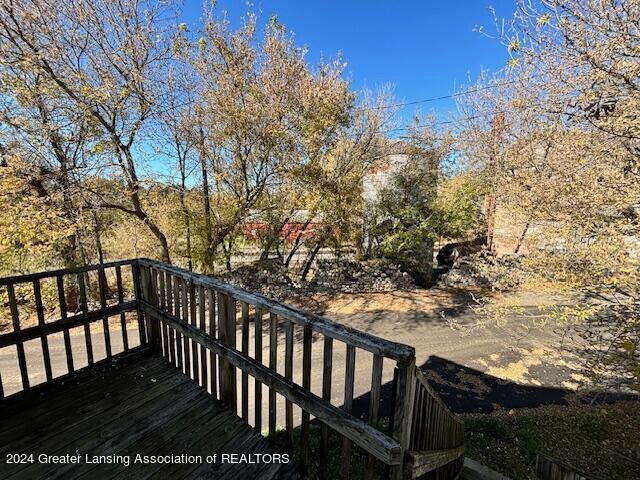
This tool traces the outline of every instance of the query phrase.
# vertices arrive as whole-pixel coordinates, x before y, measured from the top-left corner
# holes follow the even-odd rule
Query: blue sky
[[[348,64],[347,76],[355,89],[369,88],[374,89],[386,84],[392,84],[397,101],[411,101],[454,93],[480,73],[481,69],[498,70],[506,64],[506,50],[498,42],[473,30],[476,26],[483,25],[491,32],[493,18],[487,7],[493,6],[499,16],[511,16],[514,8],[514,0],[415,0],[408,1],[316,0],[254,0],[253,7],[264,23],[273,13],[278,16],[279,21],[295,32],[298,44],[310,47],[309,60],[316,61],[323,55],[328,58],[340,52]],[[422,113],[435,112],[439,120],[446,120],[455,106],[452,100],[444,100],[420,106]],[[244,0],[218,0],[218,8],[228,10],[230,20],[235,24],[248,7]],[[201,2],[197,0],[185,0],[183,11],[185,19],[189,24],[195,26],[201,14]],[[403,116],[409,119],[417,107],[413,106],[405,109]]]

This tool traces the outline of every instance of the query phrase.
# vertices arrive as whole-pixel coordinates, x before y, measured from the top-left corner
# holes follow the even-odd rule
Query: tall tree
[[[144,190],[138,173],[139,163],[136,154],[141,131],[155,113],[157,89],[156,84],[161,82],[163,71],[173,56],[167,22],[162,18],[170,13],[165,3],[127,0],[117,2],[88,0],[59,2],[14,0],[1,0],[0,5],[0,57],[3,65],[11,65],[42,78],[57,97],[62,98],[86,118],[93,127],[99,129],[115,160],[113,172],[120,177],[127,202],[108,202],[96,194],[96,206],[120,210],[135,217],[147,227],[160,244],[162,260],[169,261],[170,255],[166,237],[144,207]]]

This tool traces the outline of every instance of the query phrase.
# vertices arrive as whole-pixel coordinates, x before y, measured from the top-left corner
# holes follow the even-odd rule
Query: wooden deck
[[[299,478],[295,464],[223,463],[222,453],[248,454],[277,453],[258,432],[266,431],[295,457],[305,475],[319,479],[352,478],[401,480],[404,476],[457,479],[463,464],[464,436],[463,423],[450,412],[415,365],[415,349],[349,327],[203,275],[148,259],[134,259],[0,278],[0,315],[12,320],[8,329],[0,333],[0,347],[14,363],[0,370],[0,479],[93,478]],[[363,361],[370,373],[369,408],[365,419],[352,413],[356,372],[362,371]],[[388,426],[381,428],[383,370],[393,368]],[[138,463],[136,455],[201,455],[192,462]],[[322,369],[322,389],[312,388],[312,369]],[[29,454],[20,460],[32,463],[7,463],[7,454]],[[53,362],[51,352],[63,346],[64,356]],[[320,436],[312,436],[311,419],[320,426]],[[45,462],[53,455],[58,455],[58,463]],[[218,453],[216,461],[207,462],[207,456]],[[104,455],[97,464],[92,457]]]
[[[159,357],[146,356],[102,369],[100,375],[92,375],[81,381],[75,381],[42,395],[40,401],[16,402],[4,405],[0,413],[0,479],[62,478],[67,479],[138,479],[149,478],[184,479],[199,478],[238,479],[242,478],[277,479],[301,478],[294,463],[221,463],[221,455],[225,453],[278,454],[266,439],[185,375]],[[203,462],[156,464],[134,463],[136,454],[162,456],[183,454],[202,457]],[[42,462],[41,454],[80,456],[80,463],[51,464]],[[34,463],[7,464],[7,453],[33,454]],[[116,463],[87,463],[85,454],[91,458],[102,455]],[[217,463],[206,463],[206,457],[218,453]],[[122,457],[131,459],[128,467],[123,462]]]

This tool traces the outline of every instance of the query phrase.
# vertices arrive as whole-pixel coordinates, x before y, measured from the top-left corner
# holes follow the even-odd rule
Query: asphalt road
[[[565,403],[581,379],[579,357],[565,347],[564,330],[550,322],[546,324],[516,315],[497,321],[489,321],[471,309],[459,292],[432,290],[419,290],[411,292],[341,295],[315,299],[306,306],[337,321],[382,337],[415,347],[417,363],[452,409],[459,412],[486,412],[498,408],[514,408],[536,406],[548,403]],[[357,350],[355,388],[356,412],[365,412],[371,383],[372,354]],[[0,370],[6,395],[19,390],[21,385],[17,367],[15,348],[0,349]],[[346,346],[335,341],[333,359],[332,403],[341,406],[344,394],[344,372]],[[29,372],[32,385],[44,381],[42,353],[39,339],[25,343]],[[313,336],[311,390],[321,396],[323,355],[322,338]],[[49,336],[49,347],[55,376],[66,373],[66,356],[62,335]],[[74,329],[71,336],[76,368],[87,364],[83,329]],[[297,329],[294,351],[294,381],[302,384],[302,331]],[[383,368],[383,414],[388,404],[394,363],[386,359]],[[91,331],[95,359],[104,358],[104,340],[101,323],[97,322]],[[114,354],[122,350],[121,332],[118,319],[113,319],[111,339]],[[284,336],[281,330],[278,340],[278,371],[284,374]],[[137,326],[133,322],[127,329],[131,345],[137,344]],[[265,326],[263,360],[268,361],[268,330]],[[263,419],[267,419],[266,390],[263,394]],[[284,399],[278,396],[278,412],[284,414]],[[250,341],[250,355],[254,355],[254,337]],[[284,415],[279,415],[277,424],[284,425]],[[537,311],[537,305],[525,306],[532,312]],[[254,411],[252,393],[250,399],[250,412]],[[254,385],[250,377],[249,388],[253,393]],[[295,408],[296,419],[300,412]]]

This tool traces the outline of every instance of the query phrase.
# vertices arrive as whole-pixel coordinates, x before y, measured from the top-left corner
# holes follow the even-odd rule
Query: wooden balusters
[[[117,290],[118,304],[122,304],[124,301],[124,297],[121,267],[119,265],[115,267],[116,277],[116,286]],[[120,312],[120,321],[122,333],[123,348],[126,352],[129,348],[128,334],[126,320],[126,316],[124,312]],[[83,275],[80,273],[79,278]]]
[[[205,292],[204,288],[201,284],[198,288],[199,316],[199,329],[206,333],[206,303]],[[200,351],[201,357],[201,366],[200,368],[201,376],[200,384],[206,391],[207,387],[208,376],[207,369],[207,357],[205,349],[201,347]]]
[[[47,383],[56,380],[52,355],[51,346],[51,336],[61,334],[67,368],[62,377],[72,376],[84,361],[74,355],[74,348],[82,348],[80,342],[86,347],[87,364],[91,366],[96,363],[91,327],[94,322],[102,322],[104,331],[105,361],[113,357],[108,319],[119,315],[123,333],[123,351],[131,350],[126,328],[126,313],[137,310],[142,311],[142,305],[133,300],[125,302],[122,267],[127,265],[132,269],[136,299],[143,299],[137,261],[122,261],[93,266],[84,266],[12,277],[0,278],[0,285],[7,288],[8,308],[13,325],[13,331],[0,334],[0,348],[16,345],[17,368],[12,378],[17,378],[22,387],[16,393],[30,391],[34,386],[28,370],[31,358],[34,345],[26,342],[36,339],[41,346],[43,371],[39,372]],[[50,280],[57,298],[52,305],[45,304],[43,296],[43,280]],[[97,276],[99,299],[98,306],[89,299],[89,278],[94,272]],[[21,306],[29,297],[21,298],[21,290],[17,291],[16,285],[32,286],[33,296],[30,305],[25,305],[24,314]],[[107,268],[113,269],[117,290],[110,291],[105,274]],[[49,312],[58,317],[49,321],[44,317]],[[78,337],[71,336],[76,330],[81,332]],[[111,294],[118,299],[111,304]],[[5,389],[0,384],[0,390],[4,396]],[[146,342],[143,334],[141,342]],[[144,318],[142,312],[138,318]]]
[[[348,413],[350,413],[352,409],[354,390],[355,360],[355,347],[351,345],[347,344],[346,350],[344,398],[343,409]],[[340,475],[342,479],[348,479],[350,475],[349,476],[351,457],[351,450],[352,442],[348,438],[344,437],[342,447],[341,460]]]
[[[173,287],[174,309],[173,315],[179,320],[180,318],[181,307],[180,306],[181,302],[180,289],[181,281],[178,277],[174,277]],[[182,349],[182,335],[179,331],[175,331],[176,359],[176,367],[184,372]],[[173,336],[172,341],[173,343]]]
[[[106,278],[105,273],[104,266],[100,265],[98,268],[98,278],[99,290],[100,302],[101,308],[106,308],[107,304],[106,297]],[[102,320],[103,324],[105,346],[106,354],[106,358],[109,359],[112,357],[112,352],[110,336],[109,323],[109,318],[105,315]]]
[[[188,292],[187,283],[185,279],[180,279],[181,296],[182,314],[182,319],[184,323],[189,323],[189,315]],[[184,353],[183,371],[186,375],[191,377],[190,341],[190,340],[185,334],[183,337],[183,344],[182,348]]]
[[[67,308],[64,287],[63,275],[58,275],[56,278],[57,289],[61,320],[67,320]],[[65,328],[63,331],[63,335],[65,348],[68,372],[69,373],[74,372],[74,367],[73,356],[70,337],[69,328]]]
[[[263,336],[263,312],[260,307],[256,307],[254,320],[255,336],[255,361],[262,364]],[[255,414],[254,427],[261,433],[262,425],[262,383],[257,379],[255,379]]]
[[[241,340],[241,351],[245,356],[249,356],[249,305],[245,302],[241,302],[241,319],[242,323]],[[242,391],[241,414],[243,420],[248,421],[249,402],[248,383],[248,372],[242,372]]]
[[[162,271],[159,272],[160,278],[160,309],[167,312],[167,305],[170,300],[171,289],[168,287],[167,282],[170,281],[170,274]],[[163,354],[169,363],[171,362],[169,344],[169,326],[164,322],[160,322],[160,327],[163,344]]]
[[[413,420],[413,409],[414,401],[413,390],[415,383],[415,358],[411,357],[408,361],[398,362],[397,378],[395,384],[395,408],[393,416],[393,438],[397,440],[404,449],[409,445],[411,432],[411,423]],[[392,480],[399,480],[403,478],[404,471],[403,461],[401,460],[400,464],[391,468],[391,476]],[[402,451],[402,460],[406,451]]]
[[[85,281],[86,272],[81,272],[77,274],[77,278],[79,291],[79,302],[81,311],[84,315],[88,313],[88,308],[87,295]],[[91,331],[89,322],[86,322],[83,327],[84,330],[85,344],[87,355],[87,359],[88,365],[92,365],[94,363]]]
[[[234,348],[236,347],[236,333],[235,329],[236,317],[236,306],[235,299],[223,294],[218,293],[218,313],[219,337],[222,342],[228,346]],[[235,367],[230,364],[226,359],[220,357],[219,364],[220,398],[232,411],[237,412],[236,377]]]
[[[142,299],[141,271],[142,268],[137,260],[132,266],[132,275],[134,284],[135,298],[139,300]],[[141,346],[146,344],[146,337],[144,325],[144,317],[142,309],[139,304],[137,310],[137,314],[138,330],[140,342]]]
[[[158,283],[158,273],[156,269],[150,268],[148,269],[149,285],[149,302],[156,307],[159,306]],[[161,340],[160,335],[159,320],[152,315],[150,315],[151,341],[153,351],[157,353],[161,353]]]
[[[22,341],[17,341],[16,344],[17,355],[23,390],[29,389],[30,387],[25,354],[24,345]],[[9,302],[13,328],[13,331],[18,334],[20,333],[21,329],[14,286],[13,284],[8,284],[7,287],[8,300]]]
[[[196,292],[195,285],[192,281],[188,283],[190,314],[190,324],[197,328],[198,324],[196,316],[197,312]],[[200,374],[199,372],[200,362],[198,354],[198,346],[196,342],[190,339],[191,347],[192,379],[198,383]]]
[[[302,385],[305,390],[310,391],[311,389],[311,366],[312,332],[311,328],[306,324],[303,331],[303,358]],[[310,416],[308,412],[304,410],[302,412],[301,437],[301,449],[303,465],[308,466],[309,464],[309,430]]]
[[[269,368],[275,372],[277,368],[277,315],[270,313],[269,342]],[[268,423],[269,433],[270,436],[274,435],[276,431],[276,391],[270,387],[269,390],[268,409],[269,415]]]
[[[154,292],[155,291],[158,301],[158,307],[163,311],[165,311],[166,305],[166,299],[165,272],[161,271],[154,271],[154,275],[157,279]],[[159,352],[166,358],[168,358],[168,340],[166,335],[164,323],[157,319],[156,320],[159,338]]]
[[[38,324],[41,327],[45,325],[44,309],[42,299],[41,288],[39,279],[35,279],[33,282],[34,297]],[[53,378],[51,361],[47,335],[45,334],[41,336],[41,345],[42,347],[46,381],[51,381]],[[86,308],[86,300],[85,302],[85,310]]]
[[[369,417],[368,421],[371,426],[376,427],[379,419],[379,415],[380,399],[382,379],[383,357],[379,355],[374,355],[373,359],[369,409]],[[375,459],[373,455],[369,454],[367,460],[364,477],[368,480],[373,479],[373,474]]]
[[[173,278],[171,274],[167,272],[166,281],[166,311],[169,313],[173,313],[174,290],[173,287]],[[175,347],[175,336],[174,329],[167,324],[166,326],[168,341],[168,347],[169,351],[168,356],[171,363],[177,367],[177,363]]]
[[[207,297],[209,305],[209,335],[214,338],[216,337],[216,327],[215,304],[215,295],[213,289],[207,289]],[[209,350],[210,370],[210,390],[211,394],[214,398],[218,398],[217,387],[217,365],[215,353],[211,350]]]
[[[333,349],[333,339],[329,337],[324,337],[323,369],[323,379],[322,396],[323,400],[331,402],[332,375]],[[320,463],[319,471],[321,480],[328,478],[328,457],[329,445],[328,441],[329,433],[329,429],[327,423],[322,423],[321,428]]]
[[[293,380],[293,352],[294,330],[294,323],[290,320],[286,320],[285,327],[285,377],[289,380]],[[292,447],[293,437],[293,404],[288,398],[285,402],[285,426],[289,443]]]

